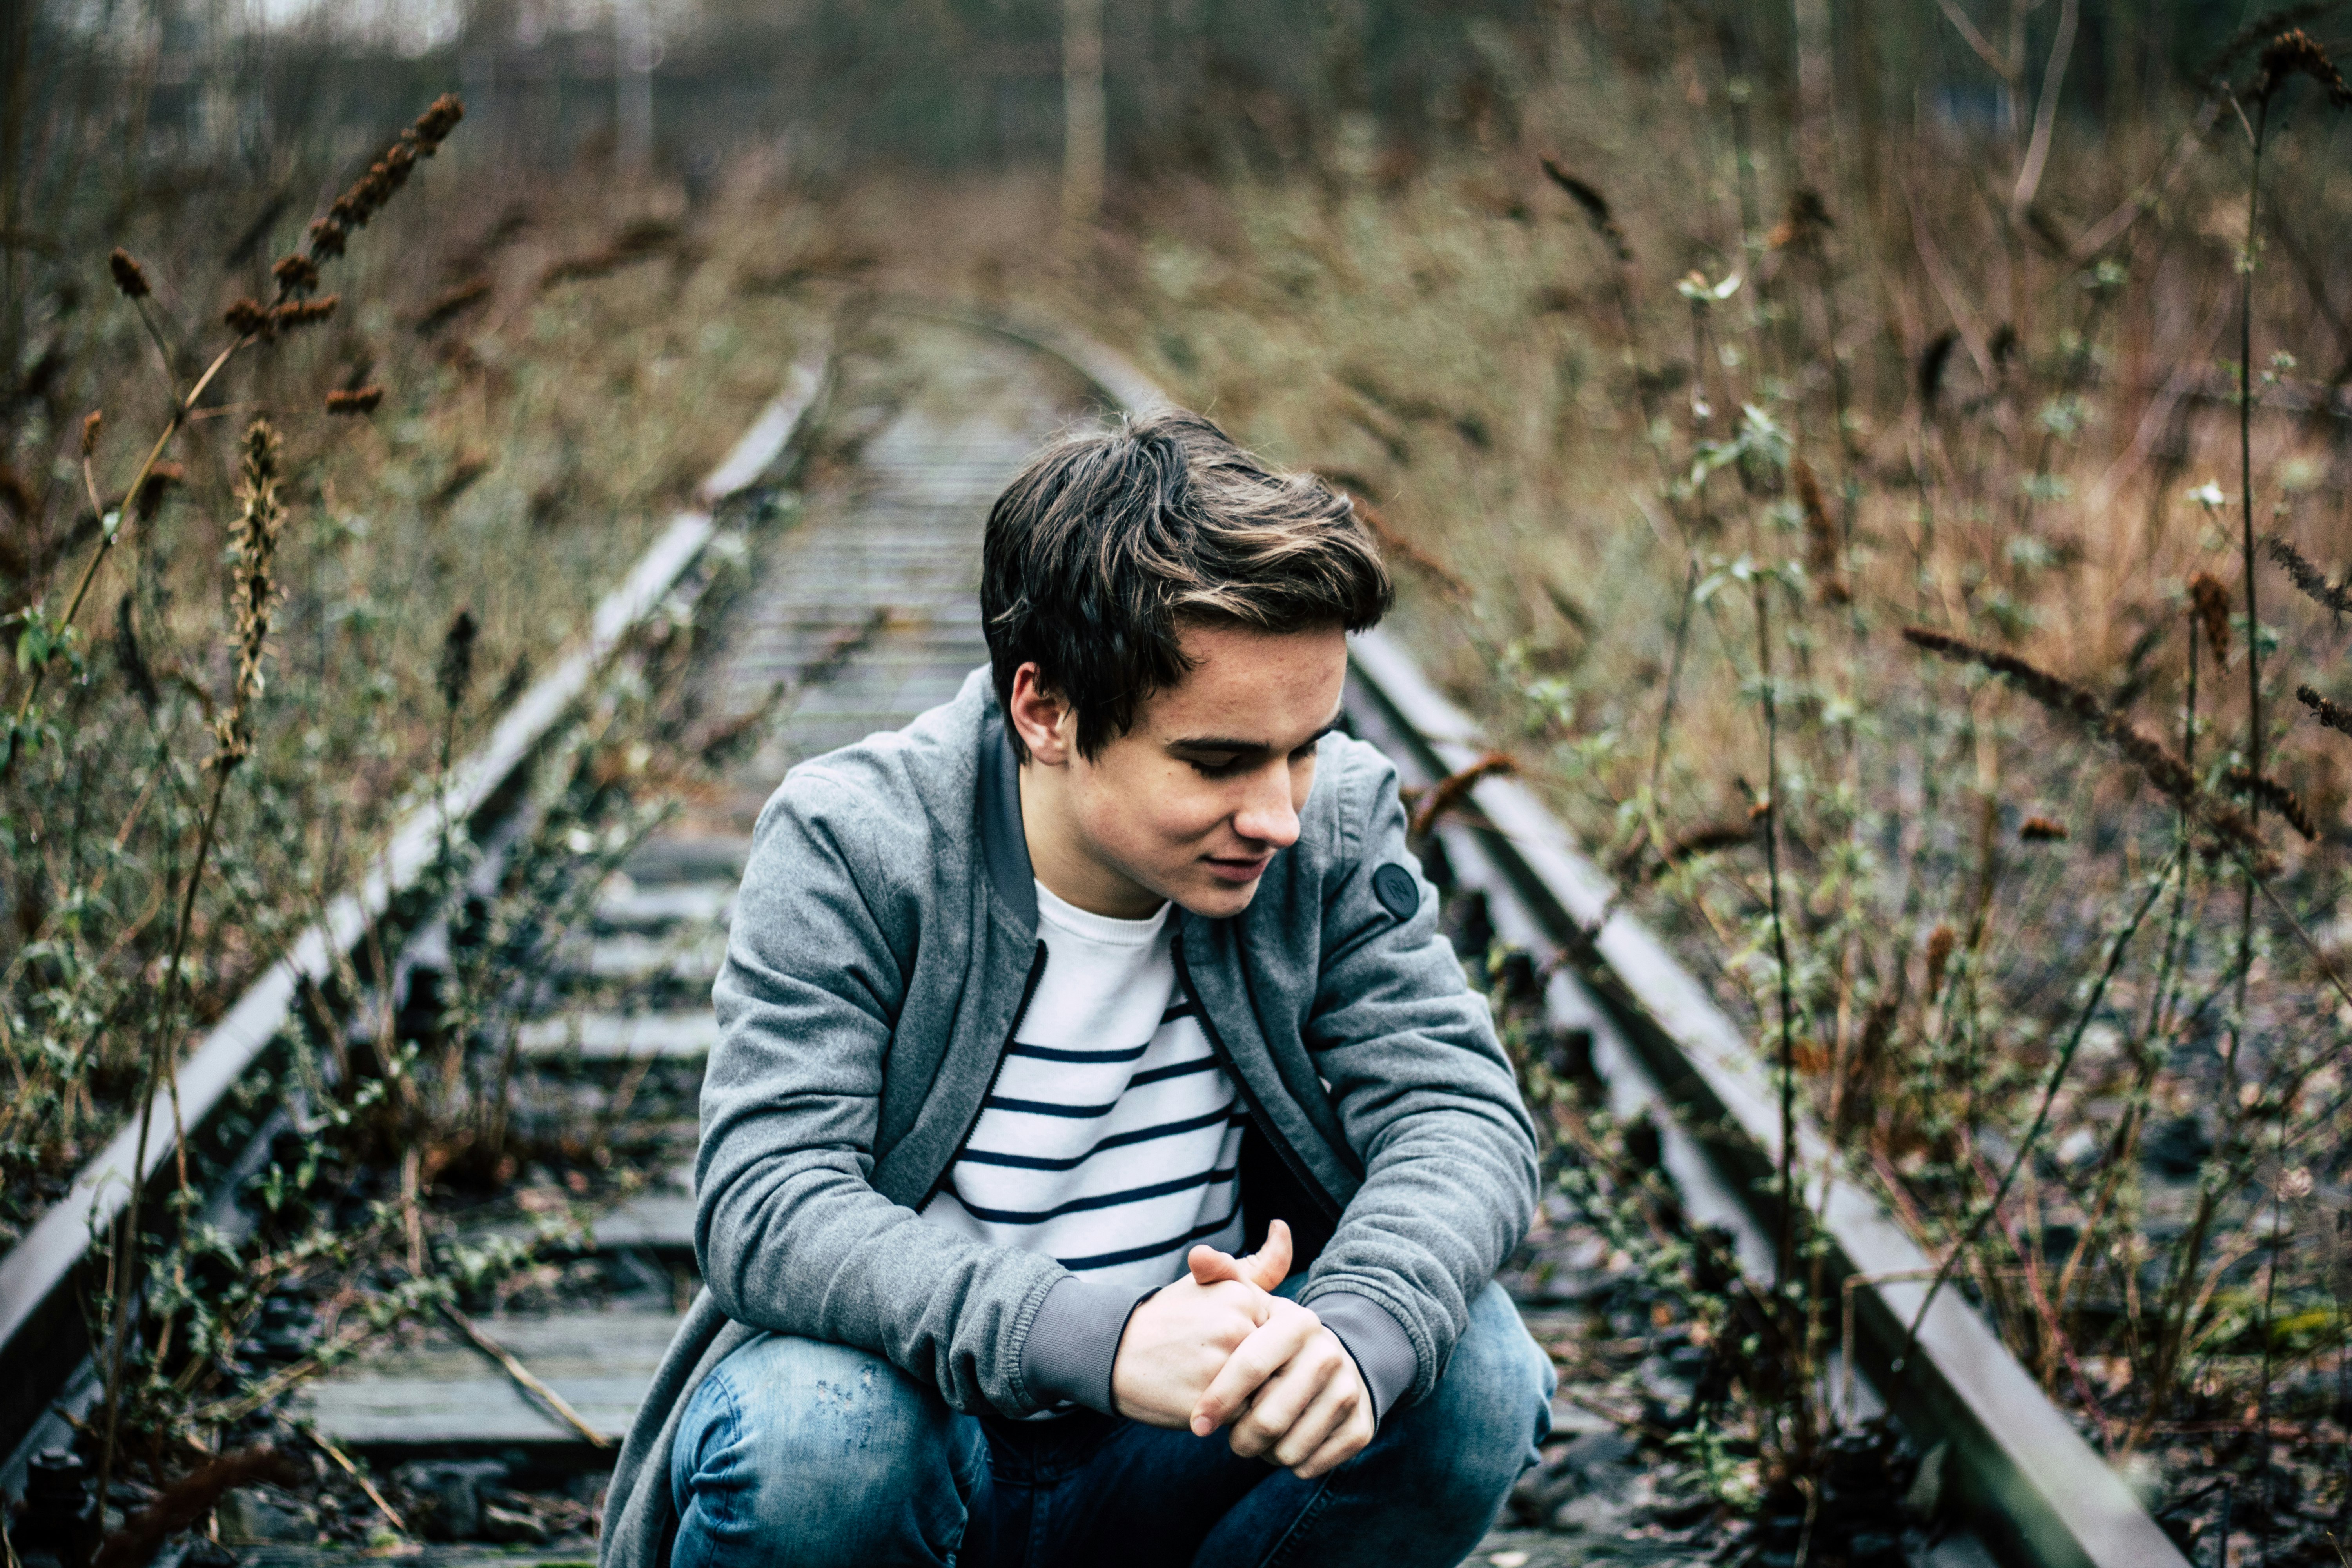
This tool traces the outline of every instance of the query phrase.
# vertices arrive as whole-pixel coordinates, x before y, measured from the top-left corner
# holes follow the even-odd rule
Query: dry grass
[[[353,881],[402,803],[415,796],[446,742],[461,747],[584,626],[589,611],[772,394],[831,301],[740,293],[739,274],[808,231],[807,205],[753,172],[691,218],[677,188],[657,182],[620,189],[593,171],[523,195],[465,155],[460,136],[331,262],[344,302],[331,320],[226,365],[144,485],[133,517],[93,578],[73,646],[93,678],[45,694],[48,741],[18,757],[5,804],[22,850],[6,889],[0,960],[16,998],[7,1068],[21,1096],[0,1125],[9,1184],[0,1241],[17,1229],[114,1127],[134,1083],[140,963],[162,966],[173,923],[154,908],[182,869],[167,847],[201,807],[201,786],[165,760],[203,756],[209,725],[235,723],[254,776],[226,799],[221,836],[229,865],[193,915],[188,1024],[203,1026],[328,892]],[[176,258],[219,253],[208,226],[232,217],[201,208],[135,216],[125,243],[152,294],[95,310],[60,422],[20,421],[10,476],[46,469],[45,443],[89,450],[91,491],[116,494],[171,408],[138,308],[158,310],[167,342],[205,339],[203,300],[252,286]],[[258,416],[283,433],[283,506],[263,686],[249,692],[238,671],[259,656],[224,646],[220,561],[232,541],[231,443]],[[26,574],[9,585],[13,604],[46,583],[53,614],[90,556],[94,528],[73,521],[81,484],[37,492],[23,483],[11,522]],[[695,238],[691,256],[544,286],[551,266],[656,226]],[[446,628],[463,611],[485,679],[454,709],[439,689]],[[41,1065],[44,1037],[57,1038],[66,1080]],[[278,226],[299,236],[303,216],[289,209]]]
[[[2324,1437],[2341,1416],[2311,1394],[2347,1337],[2323,1222],[2347,1182],[2337,942],[2352,679],[2340,665],[2329,563],[2352,561],[2352,458],[2337,382],[2352,185],[2326,76],[2297,45],[2242,87],[2265,130],[2263,205],[2248,236],[2246,140],[2235,108],[2181,101],[2101,128],[2062,120],[2031,200],[2012,198],[2023,145],[1926,120],[1844,163],[1814,132],[1731,111],[1719,58],[1678,33],[1639,70],[1563,44],[1559,78],[1523,95],[1516,132],[1415,165],[1340,137],[1286,178],[1169,179],[1123,195],[1084,256],[1063,256],[1051,178],[860,180],[814,197],[750,157],[701,210],[662,184],[615,187],[604,172],[511,188],[459,141],[335,263],[338,308],[229,374],[164,473],[139,485],[118,442],[164,419],[142,309],[173,331],[289,280],[178,264],[221,252],[237,216],[197,203],[135,214],[110,269],[146,293],[94,316],[51,415],[23,422],[0,494],[16,524],[0,558],[20,584],[51,583],[87,558],[97,520],[52,483],[94,441],[93,493],[136,489],[137,535],[98,587],[61,741],[27,759],[10,817],[26,849],[9,889],[15,1070],[105,1034],[170,936],[165,856],[194,821],[188,780],[153,761],[205,734],[236,686],[218,608],[230,437],[258,416],[286,433],[289,479],[273,674],[226,837],[244,848],[193,920],[192,1011],[209,1017],[323,889],[347,882],[399,799],[553,650],[756,407],[815,321],[856,290],[904,289],[1073,313],[1247,441],[1361,495],[1406,568],[1402,628],[1760,1041],[1877,1188],[2088,1430],[2114,1451],[2162,1446],[2181,1424],[2234,1431],[2241,1467],[2281,1412]],[[46,1122],[5,1128],[9,1169],[54,1181],[121,1112],[137,1056],[96,1048]],[[2245,625],[2252,535],[2293,541],[2261,626]],[[2250,237],[2251,439],[2238,447],[2234,327]],[[453,679],[446,648],[462,611],[483,680]],[[2267,734],[2248,745],[2249,685],[2263,692]]]
[[[2326,562],[2352,561],[2352,445],[2334,371],[2352,360],[2338,312],[2352,196],[2328,87],[2279,88],[2303,52],[2244,89],[2249,108],[2271,96],[2251,306],[2252,528],[2301,549],[2261,592],[2264,742],[2247,764],[2248,646],[2234,359],[2249,147],[2235,111],[2179,100],[2139,123],[2060,122],[2032,209],[2012,214],[2001,174],[2022,150],[1926,123],[1895,133],[1878,187],[1834,162],[1814,171],[1826,200],[1767,162],[1765,210],[1743,243],[1735,127],[1706,48],[1643,76],[1591,58],[1524,103],[1525,135],[1394,181],[1337,153],[1308,181],[1156,186],[1076,273],[1039,270],[1034,296],[1081,312],[1177,393],[1279,459],[1344,476],[1406,542],[1402,628],[1627,883],[1624,893],[1769,1040],[1789,983],[1801,1086],[1853,1165],[1940,1255],[1997,1189],[2005,1196],[1958,1275],[2020,1353],[2114,1450],[2161,1443],[2166,1421],[2218,1421],[2266,1456],[2275,1410],[2323,1411],[2347,1317],[2320,1249],[2240,1245],[2276,1198],[2267,1169],[2338,1191],[2347,1179],[2336,937],[2347,778],[2334,724],[2347,693]],[[2044,703],[1924,662],[1895,636],[1906,626]],[[2157,1130],[2216,1152],[2170,1177],[2142,1163]],[[1739,820],[1769,791],[1781,864]],[[1995,1179],[2021,1135],[2032,1156],[2013,1194]],[[2216,853],[2174,859],[2184,813]],[[2152,905],[2149,874],[2179,867]]]

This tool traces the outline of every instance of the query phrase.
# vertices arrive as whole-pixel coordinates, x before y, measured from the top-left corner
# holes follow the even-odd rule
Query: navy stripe
[[[1065,1159],[990,1152],[967,1148],[959,1159],[978,1163],[1034,1170],[1062,1171],[1073,1170],[1099,1152],[1194,1131],[1225,1121],[1238,1122],[1247,1114],[1236,1108],[1231,1096],[1223,1107],[1199,1117],[1112,1135],[1100,1141],[1083,1154]]]
[[[1117,1101],[1096,1105],[1071,1105],[1055,1102],[990,1096],[983,1100],[983,1109],[1070,1119],[1093,1119],[1106,1115],[1116,1108]]]
[[[1136,1075],[1129,1081],[1130,1089],[1215,1068],[1218,1065],[1216,1058],[1212,1055],[1152,1069]]]
[[[1131,1049],[1106,1051],[1087,1051],[1068,1050],[1039,1046],[1017,1044],[1008,1047],[1007,1055],[1068,1063],[1116,1063],[1139,1059],[1150,1047],[1148,1042]]]
[[[986,1209],[972,1205],[960,1190],[955,1194],[968,1213],[980,1219],[995,1223],[1023,1225],[1040,1224],[1068,1214],[1115,1207],[1232,1180],[1237,1173],[1235,1167],[1225,1167],[1123,1191],[1069,1200],[1049,1210],[1038,1212]]]
[[[1160,1022],[1162,1026],[1181,1019],[1196,1016],[1198,1010],[1190,1000],[1175,1002],[1163,1013]]]
[[[1165,1243],[1090,1257],[1055,1259],[1061,1266],[1073,1272],[1117,1266],[1159,1257],[1217,1233],[1232,1222],[1238,1211],[1238,1200],[1222,1218],[1202,1224]]]

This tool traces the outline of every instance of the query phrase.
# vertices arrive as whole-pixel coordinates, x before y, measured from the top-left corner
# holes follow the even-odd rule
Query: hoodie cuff
[[[1370,1296],[1335,1290],[1308,1303],[1326,1327],[1331,1330],[1355,1362],[1360,1376],[1373,1402],[1375,1423],[1383,1418],[1415,1382],[1419,1361],[1405,1330],[1388,1311]]]
[[[1152,1292],[1134,1293],[1130,1289],[1101,1285],[1069,1275],[1052,1287],[1036,1311],[1021,1354],[1022,1379],[1046,1407],[1066,1401],[1106,1414],[1116,1414],[1111,1396],[1112,1370],[1125,1326],[1135,1307]]]

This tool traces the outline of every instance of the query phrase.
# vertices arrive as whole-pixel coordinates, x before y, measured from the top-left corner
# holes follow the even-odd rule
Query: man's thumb
[[[1188,1257],[1188,1266],[1194,1282],[1204,1286],[1227,1280],[1244,1280],[1249,1278],[1243,1270],[1243,1264],[1232,1257],[1204,1243],[1192,1247]]]
[[[1268,1293],[1276,1289],[1289,1275],[1294,1250],[1290,1232],[1285,1220],[1271,1219],[1265,1242],[1259,1251],[1241,1260],[1242,1276]]]
[[[1278,1218],[1271,1220],[1265,1242],[1258,1252],[1236,1258],[1204,1244],[1194,1246],[1187,1258],[1193,1281],[1203,1286],[1231,1279],[1247,1283],[1271,1293],[1288,1277],[1294,1248],[1286,1223]]]

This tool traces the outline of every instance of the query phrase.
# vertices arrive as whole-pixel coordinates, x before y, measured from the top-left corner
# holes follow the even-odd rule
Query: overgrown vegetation
[[[28,290],[40,358],[57,360],[37,392],[12,402],[6,475],[13,714],[24,710],[5,784],[8,1106],[0,1111],[0,1240],[12,1239],[121,1122],[151,1035],[141,1015],[165,973],[185,868],[214,779],[202,766],[238,682],[223,606],[236,437],[257,414],[280,433],[278,541],[265,679],[246,706],[253,749],[222,801],[215,852],[187,928],[183,1027],[208,1025],[287,938],[370,866],[391,824],[583,626],[589,608],[768,396],[813,317],[798,301],[742,279],[810,247],[790,204],[747,169],[735,224],[691,221],[674,185],[647,184],[640,219],[433,169],[334,264],[341,298],[332,314],[278,342],[247,347],[193,397],[130,505],[121,499],[207,362],[178,343],[249,340],[206,325],[252,287],[244,259],[225,270],[209,262],[255,212],[298,237],[305,217],[268,195],[66,215],[89,227],[88,247]],[[446,701],[443,642],[462,613],[478,676]],[[151,291],[124,300],[108,278],[108,237],[121,237]],[[69,631],[63,616],[86,573],[90,580]]]
[[[236,996],[341,895],[379,872],[393,828],[429,804],[491,722],[584,627],[590,607],[779,384],[811,316],[796,300],[741,281],[795,241],[791,216],[754,166],[738,193],[752,223],[709,225],[671,183],[634,187],[637,213],[462,182],[434,153],[463,112],[448,96],[352,171],[290,149],[265,188],[224,191],[208,171],[145,167],[120,202],[100,190],[53,215],[67,240],[12,258],[10,308],[39,372],[10,385],[1,470],[11,652],[0,809],[9,852],[0,896],[0,1245],[13,1244],[126,1126],[136,1155],[170,1138],[160,1202],[134,1194],[102,1244],[100,1288],[87,1307],[103,1394],[82,1436],[103,1494],[205,1513],[179,1492],[249,1475],[228,1453],[300,1381],[401,1322],[563,1283],[541,1249],[577,1239],[579,1219],[645,1179],[630,1106],[671,1108],[677,1092],[646,1062],[597,1114],[554,1111],[514,1039],[535,980],[604,878],[666,811],[776,716],[706,714],[680,684],[698,648],[693,622],[659,618],[616,679],[546,742],[526,801],[492,858],[444,811],[436,856],[393,929],[341,955],[331,984],[306,989],[274,1075],[240,1084],[230,1133],[276,1130],[265,1164],[236,1194],[181,1132],[178,1066]],[[101,158],[119,127],[89,103],[48,127],[50,158]],[[130,1519],[106,1550],[133,1563],[175,1529]],[[287,185],[331,174],[343,192],[310,215],[286,200]],[[461,1241],[452,1214],[485,1222],[516,1210],[515,1240]],[[438,967],[385,943],[422,921]],[[717,605],[735,556],[709,559],[699,602]]]
[[[1323,188],[1169,189],[1109,268],[1126,287],[1097,309],[1177,389],[1286,458],[1318,466],[1368,500],[1416,581],[1412,631],[1617,874],[1623,906],[1661,925],[1750,1025],[1790,1100],[1832,1131],[1843,1169],[1880,1193],[2101,1448],[2156,1489],[2163,1519],[2186,1542],[2219,1528],[2306,1554],[2346,1519],[2345,1044],[2352,1016],[2338,950],[2346,772],[2328,715],[2341,684],[2340,588],[2319,562],[2347,555],[2344,372],[2352,342],[2340,330],[2345,88],[2305,9],[2248,27],[2160,112],[2100,127],[2055,115],[2063,43],[2012,74],[2025,109],[2003,130],[1925,117],[1871,150],[1832,146],[1831,110],[1760,121],[1739,21],[1672,7],[1656,27],[1601,37],[1568,80],[1528,96],[1519,138],[1395,182],[1339,149]],[[1799,1235],[1784,1237],[1759,1331],[1815,1368],[1837,1320]],[[1803,1378],[1746,1389],[1765,1409],[1762,1485],[1811,1477],[1832,1426]]]
[[[1189,121],[1156,99],[1144,141],[1123,141],[1103,227],[1064,247],[1050,183],[1023,167],[947,181],[828,143],[616,186],[599,153],[550,182],[453,151],[336,259],[337,311],[227,365],[177,419],[224,310],[279,309],[270,259],[299,242],[308,193],[350,184],[349,149],[290,133],[232,170],[124,153],[145,92],[57,97],[36,193],[108,168],[8,257],[14,368],[0,491],[22,712],[7,782],[0,1241],[19,1233],[287,936],[367,869],[394,816],[519,689],[762,396],[815,307],[869,282],[1070,311],[1246,438],[1357,493],[1412,584],[1402,626],[1618,877],[1621,908],[1657,925],[1745,1022],[1786,1092],[2038,1376],[2197,1553],[2315,1560],[2352,1524],[2345,1046],[2352,1017],[2344,889],[2352,677],[2342,658],[2352,344],[2341,10],[2295,5],[2206,38],[2167,6],[1952,0],[1858,29],[1859,8],[1594,2],[1465,28],[1442,94],[1349,82],[1348,27],[1333,23],[1327,78],[1259,93],[1202,44],[1222,93]],[[512,1128],[500,980],[577,889],[525,852],[460,923],[485,969],[454,971],[444,1026],[325,1027],[303,1047],[329,1114],[264,1177],[286,1220],[226,1251],[194,1228],[147,1266],[168,1332],[126,1356],[127,1451],[159,1461],[173,1436],[234,1436],[234,1350],[275,1279],[342,1312],[422,1310],[522,1262],[457,1258],[430,1216],[515,1177],[567,1205],[620,1128]],[[1654,1177],[1654,1134],[1612,1121],[1568,1063],[1531,1051],[1580,1216],[1624,1255],[1704,1374],[1675,1436],[1721,1497],[1775,1519],[1866,1442],[1813,1374],[1843,1325],[1800,1227],[1755,1271],[1689,1228]],[[257,416],[280,434],[275,609],[234,788],[205,763],[242,688],[222,601],[236,443]],[[593,796],[631,748],[594,720],[553,776]],[[628,837],[567,795],[541,808],[562,845]],[[336,1006],[390,1007],[383,956],[353,966]],[[967,94],[890,146],[934,146],[974,113]],[[1013,153],[1046,151],[1024,110],[995,132]],[[124,301],[105,265],[121,246],[148,293]],[[181,423],[142,479],[146,440]]]

